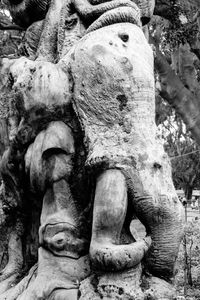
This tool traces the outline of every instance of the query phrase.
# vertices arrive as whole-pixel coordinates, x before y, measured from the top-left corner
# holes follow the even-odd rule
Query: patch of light
[[[9,17],[10,19],[11,15],[10,17],[10,12],[8,10],[4,10],[5,15]]]
[[[188,23],[188,20],[186,16],[182,14],[179,16],[179,18],[181,22],[181,24],[185,24]]]
[[[6,9],[0,9],[0,12],[7,16],[7,17],[11,18],[10,12]]]

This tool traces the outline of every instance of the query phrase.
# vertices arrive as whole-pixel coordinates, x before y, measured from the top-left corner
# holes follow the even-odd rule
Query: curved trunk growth
[[[0,299],[37,300],[41,299],[86,300],[107,298],[116,299],[146,299],[151,296],[157,299],[173,299],[174,291],[170,284],[174,271],[174,266],[182,234],[183,211],[172,184],[169,162],[156,133],[155,118],[155,99],[153,61],[152,51],[147,42],[140,26],[140,10],[143,20],[150,17],[153,11],[154,1],[138,1],[130,2],[126,0],[92,3],[80,0],[69,3],[65,1],[53,0],[46,17],[34,61],[23,57],[12,61],[5,71],[10,77],[3,85],[4,91],[12,96],[7,103],[18,103],[14,114],[8,113],[8,119],[14,124],[8,151],[4,155],[1,166],[5,184],[11,183],[10,196],[7,201],[15,204],[13,210],[16,215],[26,217],[20,219],[24,233],[23,239],[19,233],[18,239],[24,242],[23,255],[27,258],[29,251],[26,241],[30,241],[37,227],[33,225],[33,212],[40,213],[38,262],[37,269],[32,269],[28,275],[15,286],[17,279],[12,280],[5,272],[5,277],[10,283],[0,282],[1,293]],[[146,227],[147,236],[141,240],[137,240],[131,235],[130,222],[136,215]],[[21,264],[17,270],[20,274]],[[147,276],[145,270],[151,275]],[[8,286],[12,282],[13,287]]]

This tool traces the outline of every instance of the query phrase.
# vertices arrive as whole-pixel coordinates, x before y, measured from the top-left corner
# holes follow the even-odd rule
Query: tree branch
[[[189,39],[188,42],[190,44],[191,50],[196,56],[200,61],[200,11],[198,11],[197,15],[196,13],[196,18],[195,20],[198,27],[198,32],[195,37],[196,38],[190,41]]]
[[[171,19],[173,17],[172,6],[169,0],[156,0],[155,11],[154,9],[154,14],[162,17],[166,19]],[[182,0],[183,2],[189,6],[193,6],[197,8],[198,9],[200,9],[200,1],[198,0]],[[178,5],[178,0],[177,3]]]
[[[154,9],[154,14],[167,19],[170,19],[172,15],[171,10],[170,4],[168,0],[156,0],[155,11]]]
[[[158,73],[160,78],[161,88],[160,94],[162,98],[166,100],[170,105],[172,105],[179,115],[181,116],[187,127],[190,130],[198,144],[200,144],[200,112],[199,99],[191,92],[184,85],[178,76],[174,72],[164,56],[159,49],[152,37],[150,42],[155,43],[155,67]]]
[[[25,29],[15,24],[10,23],[6,23],[2,21],[0,21],[0,30],[17,30],[24,31]]]

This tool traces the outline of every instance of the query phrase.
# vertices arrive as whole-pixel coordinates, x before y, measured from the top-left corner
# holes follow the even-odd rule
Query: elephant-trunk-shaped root
[[[99,269],[107,271],[117,271],[133,267],[139,264],[148,250],[151,244],[151,238],[147,236],[144,240],[132,242],[134,243],[120,245],[120,237],[126,216],[127,208],[127,189],[125,177],[120,170],[115,169],[111,169],[104,172],[98,177],[97,182],[94,203],[92,236],[90,248],[90,256],[93,267]]]

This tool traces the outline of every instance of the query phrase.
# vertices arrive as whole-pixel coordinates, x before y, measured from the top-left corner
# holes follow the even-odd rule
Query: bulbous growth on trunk
[[[146,255],[146,265],[150,272],[156,276],[163,277],[168,280],[173,276],[174,266],[183,232],[182,224],[183,220],[183,211],[182,206],[178,199],[170,176],[171,172],[167,156],[164,152],[162,145],[156,135],[155,116],[153,64],[153,57],[152,52],[140,28],[132,24],[116,24],[100,29],[87,35],[81,43],[75,47],[73,58],[70,62],[71,73],[80,75],[74,79],[74,103],[86,136],[88,155],[86,163],[87,167],[95,172],[102,172],[99,170],[117,169],[113,176],[111,170],[105,172],[103,180],[103,174],[98,178],[94,202],[93,223],[93,228],[90,252],[92,261],[96,267],[100,265],[102,269],[106,270],[106,261],[111,270],[134,266],[134,262],[142,261],[141,260],[150,246],[150,248]],[[126,194],[128,190],[128,200],[133,210],[129,209],[129,214],[135,214],[145,226],[148,234],[152,239],[152,244],[146,241],[137,246],[137,243],[119,246],[119,239],[125,218],[124,214],[126,210]],[[125,188],[120,172],[124,175],[127,187]],[[121,190],[114,194],[120,185]],[[103,86],[106,81],[106,88]]]

